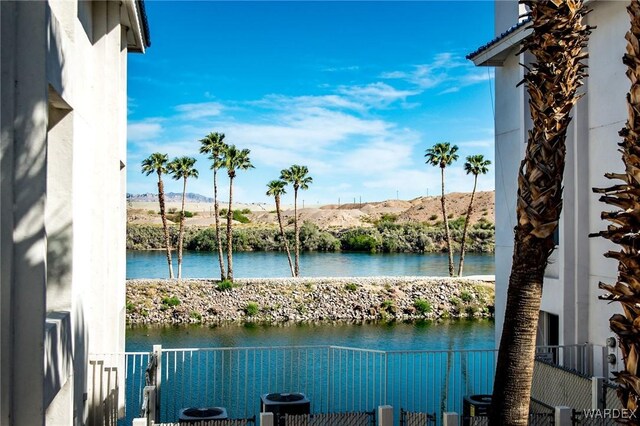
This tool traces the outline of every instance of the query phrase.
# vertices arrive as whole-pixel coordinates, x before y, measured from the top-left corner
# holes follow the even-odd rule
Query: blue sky
[[[279,177],[280,170],[294,164],[306,164],[315,182],[301,196],[307,205],[362,200],[408,199],[440,192],[440,170],[424,164],[424,151],[437,142],[446,141],[459,145],[460,160],[447,170],[447,192],[472,190],[472,179],[462,171],[465,156],[480,153],[493,162],[492,68],[476,68],[463,57],[493,37],[493,4],[485,1],[363,2],[184,2],[146,1],[153,43],[145,55],[129,55],[128,193],[156,192],[156,180],[140,173],[140,161],[153,152],[195,156],[200,179],[189,181],[187,191],[211,196],[212,177],[209,160],[198,154],[199,140],[211,131],[224,132],[227,142],[250,150],[255,169],[239,173],[234,182],[234,198],[240,202],[268,202],[265,183]],[[494,189],[493,166],[490,174],[480,178],[479,190]],[[181,184],[167,180],[167,191],[181,192]],[[285,195],[284,203],[292,202],[292,194]],[[220,185],[228,185],[224,175]]]

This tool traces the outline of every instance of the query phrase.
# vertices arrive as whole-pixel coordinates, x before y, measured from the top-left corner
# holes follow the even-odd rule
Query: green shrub
[[[383,311],[393,313],[395,312],[396,308],[395,304],[393,300],[386,299],[381,303],[381,307]]]
[[[202,315],[199,312],[195,311],[191,311],[190,314],[190,318],[195,319],[199,321],[203,320],[202,319]]]
[[[477,306],[473,305],[470,305],[465,308],[466,315],[470,317],[471,317],[475,316],[476,312],[477,314],[479,310]]]
[[[185,211],[184,214],[185,217],[187,218],[191,218],[195,215],[194,213],[189,211]]]
[[[468,303],[472,301],[473,300],[473,296],[470,292],[466,291],[462,291],[460,295],[460,298],[463,302]]]
[[[225,208],[221,208],[220,210],[219,208],[219,216],[226,217],[228,211],[229,210]]]
[[[147,210],[147,214],[151,215],[155,215],[157,213],[153,210]]]
[[[247,316],[253,316],[257,315],[259,311],[259,307],[257,303],[253,302],[250,302],[245,306],[244,311]]]
[[[390,213],[385,213],[383,214],[382,214],[379,220],[379,222],[390,222],[392,223],[397,221],[399,215]]]
[[[358,286],[354,283],[347,283],[346,285],[345,283],[345,288],[347,291],[354,292],[358,289]]]
[[[135,305],[131,302],[127,302],[126,305],[126,310],[127,312],[131,312],[134,311],[135,307]]]
[[[244,214],[250,214],[253,212],[248,208],[246,208],[239,211],[241,212],[239,213]]]
[[[226,280],[221,281],[216,285],[216,289],[219,291],[227,291],[233,289],[235,285],[234,284],[232,281],[228,280],[224,279]]]
[[[415,300],[413,305],[417,312],[424,315],[429,313],[432,312],[432,306],[430,302],[426,300],[422,299],[418,299],[416,300]]]
[[[164,297],[162,300],[162,304],[168,307],[172,307],[180,305],[181,301],[175,296],[171,296],[173,297]]]
[[[377,229],[371,230],[363,228],[356,228],[346,231],[341,239],[342,249],[354,251],[377,252],[378,248],[381,244],[381,238]]]
[[[449,301],[451,305],[452,305],[457,308],[458,307],[462,304],[461,300],[458,298],[454,296],[455,297],[451,297]]]
[[[233,220],[237,221],[244,224],[245,223],[249,223],[250,221],[242,212],[238,210],[234,210],[232,216]]]

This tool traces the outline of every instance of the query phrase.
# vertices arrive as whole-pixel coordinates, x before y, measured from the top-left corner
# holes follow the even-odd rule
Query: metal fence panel
[[[590,409],[592,403],[591,399],[592,383],[590,378],[580,375],[574,372],[536,359],[534,367],[532,389],[531,394],[534,398],[551,406],[566,406],[578,409]]]
[[[338,425],[343,426],[375,426],[375,415],[373,411],[371,412],[358,412],[336,413],[323,413],[311,415],[284,415],[284,422],[285,426],[334,426]]]
[[[436,424],[436,415],[434,412],[433,414],[413,412],[406,411],[401,409],[400,414],[400,426],[428,426]]]

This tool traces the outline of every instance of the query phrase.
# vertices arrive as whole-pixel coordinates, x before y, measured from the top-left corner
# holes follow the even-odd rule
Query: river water
[[[443,253],[432,253],[420,254],[406,253],[378,254],[349,252],[327,253],[301,253],[300,264],[300,274],[304,277],[334,276],[340,277],[375,276],[448,276],[448,256]],[[286,255],[281,252],[239,252],[233,254],[234,276],[238,278],[266,278],[291,276]],[[166,255],[164,251],[127,251],[127,270],[126,275],[128,279],[143,278],[165,278],[169,275],[166,263]],[[210,278],[219,276],[218,261],[215,253],[190,251],[184,253],[183,264],[183,278]],[[467,253],[465,257],[464,275],[494,275],[495,271],[494,254]],[[174,271],[176,271],[177,256],[173,254]]]

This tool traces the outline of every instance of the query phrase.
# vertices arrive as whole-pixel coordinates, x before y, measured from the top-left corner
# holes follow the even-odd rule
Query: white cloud
[[[377,82],[362,86],[340,86],[337,92],[368,108],[382,108],[387,107],[397,101],[406,101],[407,97],[418,95],[421,91],[413,90],[399,90],[383,82]]]
[[[129,141],[143,141],[157,138],[162,132],[162,127],[158,119],[153,118],[135,122],[129,122],[127,130],[127,137]]]
[[[194,120],[204,118],[219,116],[222,112],[223,108],[222,104],[215,102],[204,102],[202,103],[194,103],[178,105],[175,109],[179,112],[181,117],[187,119],[192,119]]]
[[[489,80],[493,78],[493,74],[476,68],[461,57],[448,52],[436,54],[430,63],[424,64],[414,65],[412,70],[406,71],[392,71],[383,73],[380,78],[402,80],[420,89],[425,90],[444,86],[444,89],[439,94],[444,94],[458,92],[461,88]]]

